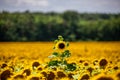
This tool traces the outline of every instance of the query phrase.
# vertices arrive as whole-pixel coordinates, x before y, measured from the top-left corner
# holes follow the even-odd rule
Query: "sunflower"
[[[66,42],[62,41],[60,41],[56,43],[55,48],[59,50],[64,50],[66,47]]]
[[[107,75],[103,73],[99,74],[91,78],[93,79],[90,80],[116,80],[114,76],[112,75]]]

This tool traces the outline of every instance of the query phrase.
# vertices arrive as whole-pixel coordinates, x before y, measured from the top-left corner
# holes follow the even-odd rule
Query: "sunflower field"
[[[0,42],[0,80],[120,80],[120,42],[94,42],[66,42],[62,36],[58,36],[58,39],[55,40],[53,44],[53,42]]]

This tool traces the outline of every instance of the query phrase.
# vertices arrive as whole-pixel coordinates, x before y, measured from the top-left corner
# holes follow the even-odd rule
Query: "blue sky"
[[[28,10],[33,11],[51,12],[52,11],[59,12],[63,12],[67,10],[72,10],[80,12],[90,12],[95,13],[93,12],[104,13],[120,13],[120,0],[0,0],[0,11],[6,10],[9,11],[24,11]]]

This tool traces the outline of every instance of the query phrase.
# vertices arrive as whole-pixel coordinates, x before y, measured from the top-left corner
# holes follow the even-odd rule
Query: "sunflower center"
[[[64,43],[60,43],[59,46],[60,49],[64,49],[65,48],[65,44]]]

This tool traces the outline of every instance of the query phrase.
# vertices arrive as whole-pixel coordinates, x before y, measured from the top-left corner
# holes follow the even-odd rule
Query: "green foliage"
[[[67,63],[66,58],[67,58],[71,56],[71,52],[70,54],[69,50],[64,50],[66,51],[62,52],[62,54],[59,54],[55,52],[51,55],[53,55],[57,57],[59,58],[57,59],[61,59],[59,60],[53,60],[55,59],[51,60],[48,64],[48,67],[55,67],[59,66],[59,67],[64,68],[62,69],[68,71],[72,71],[76,70],[76,64],[71,64],[73,63],[69,64],[71,63]],[[53,56],[52,58],[54,58]],[[59,55],[60,56],[58,56],[58,55]],[[64,66],[65,67],[63,67],[63,66]]]
[[[96,14],[84,13],[79,13],[75,11],[67,11],[63,13],[40,13],[42,12],[31,13],[28,11],[21,13],[15,12],[17,13],[1,12],[0,15],[0,41],[49,41],[53,40],[59,35],[64,35],[65,38],[66,36],[66,40],[73,41],[85,40],[85,41],[89,40],[106,41],[119,41],[120,39],[119,34],[120,36],[120,14],[100,14],[94,13]],[[63,38],[59,39],[62,40],[62,39]]]
[[[63,41],[64,39],[60,34],[58,37],[58,41]]]
[[[67,66],[66,70],[71,71],[77,70],[76,69],[76,64],[74,64],[70,63],[72,64],[67,64]]]
[[[70,57],[71,56],[71,52],[70,54],[69,50],[65,50],[61,55],[60,57],[65,58]]]
[[[51,68],[55,67],[59,67],[64,70],[67,71],[72,71],[76,70],[76,64],[66,62],[68,61],[65,59],[71,56],[71,54],[69,50],[65,50],[62,52],[52,52],[54,53],[50,56],[48,57],[51,58],[50,62],[48,62],[48,67],[53,67]],[[62,36],[58,36],[58,37],[56,44],[59,40],[60,42],[62,40],[63,42],[64,38]],[[56,40],[55,39],[55,41],[56,41]]]
[[[54,51],[52,55],[56,56],[57,58],[59,55],[59,53],[55,52]]]
[[[60,41],[63,41],[65,39],[60,35],[59,34],[58,39],[54,40],[55,44],[56,43]]]
[[[55,60],[53,60],[49,62],[48,65],[49,67],[54,66],[58,66],[60,62],[61,61]]]

